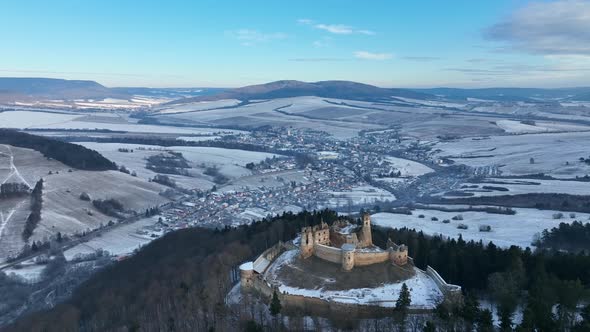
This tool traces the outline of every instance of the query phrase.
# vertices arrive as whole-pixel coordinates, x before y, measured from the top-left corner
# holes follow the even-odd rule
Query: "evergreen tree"
[[[428,321],[425,325],[423,329],[423,332],[436,332],[436,328],[434,324],[430,321]]]
[[[479,314],[479,303],[477,299],[473,293],[469,293],[465,298],[464,304],[461,310],[460,316],[468,323],[472,325],[476,320]]]
[[[395,309],[399,311],[406,311],[409,306],[411,303],[411,299],[410,292],[406,284],[404,283],[403,282],[402,287],[399,296],[396,302]]]
[[[273,295],[270,306],[270,312],[272,316],[276,316],[281,312],[282,306],[276,290],[275,290],[273,294]]]
[[[587,304],[582,310],[580,314],[582,320],[574,327],[573,331],[577,332],[581,332],[590,331],[590,304]]]
[[[248,320],[250,321],[247,321],[245,329],[246,332],[262,332],[263,330],[263,328],[253,320]]]
[[[492,314],[490,310],[486,309],[483,309],[478,316],[477,323],[477,331],[482,332],[492,332],[494,331],[493,320]]]

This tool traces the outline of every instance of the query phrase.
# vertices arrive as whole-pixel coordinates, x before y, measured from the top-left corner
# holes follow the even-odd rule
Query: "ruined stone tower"
[[[304,227],[302,230],[301,234],[300,251],[301,257],[305,259],[311,256],[312,256],[314,248],[314,243],[313,232],[311,228],[312,227]]]
[[[394,264],[400,266],[406,265],[408,261],[408,250],[407,246],[403,245],[398,245],[394,243],[389,239],[387,245],[389,253],[389,258],[392,264]]]
[[[362,219],[362,227],[360,236],[359,243],[361,247],[367,247],[372,246],[373,242],[372,243],[371,224],[371,218],[369,213],[364,213]]]
[[[341,248],[341,257],[342,269],[345,271],[350,271],[352,270],[354,266],[355,250],[356,249],[354,245],[350,244],[344,244]]]

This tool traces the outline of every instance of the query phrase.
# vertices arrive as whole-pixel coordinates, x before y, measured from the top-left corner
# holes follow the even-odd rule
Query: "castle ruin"
[[[362,226],[358,226],[342,220],[335,222],[331,227],[324,223],[311,227],[304,227],[300,234],[301,238],[300,243],[300,256],[305,259],[314,256],[333,263],[341,264],[343,271],[351,271],[355,266],[363,266],[381,263],[389,261],[393,264],[400,266],[407,264],[408,258],[408,251],[406,245],[398,245],[388,240],[387,250],[384,250],[374,245],[372,241],[371,228],[371,220],[369,214],[364,214],[362,218]]]

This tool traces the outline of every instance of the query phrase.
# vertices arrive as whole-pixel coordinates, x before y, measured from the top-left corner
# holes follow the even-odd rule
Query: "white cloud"
[[[359,59],[368,60],[380,60],[378,61],[388,60],[393,58],[393,54],[389,53],[375,53],[364,51],[358,51],[354,53],[354,56]]]
[[[375,32],[370,30],[364,29],[357,29],[351,26],[342,24],[331,24],[317,23],[310,19],[300,19],[296,21],[300,24],[307,25],[311,26],[316,29],[326,31],[333,34],[346,35],[356,34],[369,35],[375,35]]]
[[[574,0],[562,0],[551,2],[533,2],[516,11],[509,17],[487,29],[484,34],[488,39],[507,43],[503,50],[515,50],[535,54],[589,55],[590,55],[590,1]]]
[[[241,42],[242,45],[247,46],[252,46],[256,44],[267,42],[274,40],[279,40],[287,38],[286,34],[278,32],[274,33],[264,33],[257,30],[247,29],[238,29],[240,30],[230,31],[225,33]]]

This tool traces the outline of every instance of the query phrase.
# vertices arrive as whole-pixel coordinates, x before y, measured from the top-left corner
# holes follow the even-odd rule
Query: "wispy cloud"
[[[484,36],[489,40],[504,42],[503,51],[520,51],[535,54],[590,55],[590,1],[574,0],[561,0],[553,2],[533,2],[521,8],[502,21],[490,27],[484,31]]]
[[[403,59],[413,61],[421,62],[425,62],[436,61],[442,59],[439,57],[421,56],[404,56]]]
[[[310,26],[316,29],[326,31],[333,34],[344,35],[358,34],[363,35],[373,35],[377,34],[374,31],[366,29],[358,29],[352,26],[341,24],[334,24],[318,23],[313,20],[309,19],[298,19],[297,23]]]
[[[289,61],[296,62],[333,62],[348,61],[351,59],[339,58],[333,58],[327,57],[323,58],[321,57],[315,58],[312,57],[308,58],[295,58],[289,59]]]
[[[227,35],[238,40],[244,46],[250,46],[275,40],[287,39],[285,38],[289,37],[285,34],[280,32],[268,33],[261,32],[257,30],[249,29],[238,29],[240,30],[227,31],[226,34]]]
[[[368,60],[376,60],[380,61],[392,59],[393,58],[393,54],[389,53],[374,53],[366,51],[358,51],[354,53],[354,56],[359,59]]]

